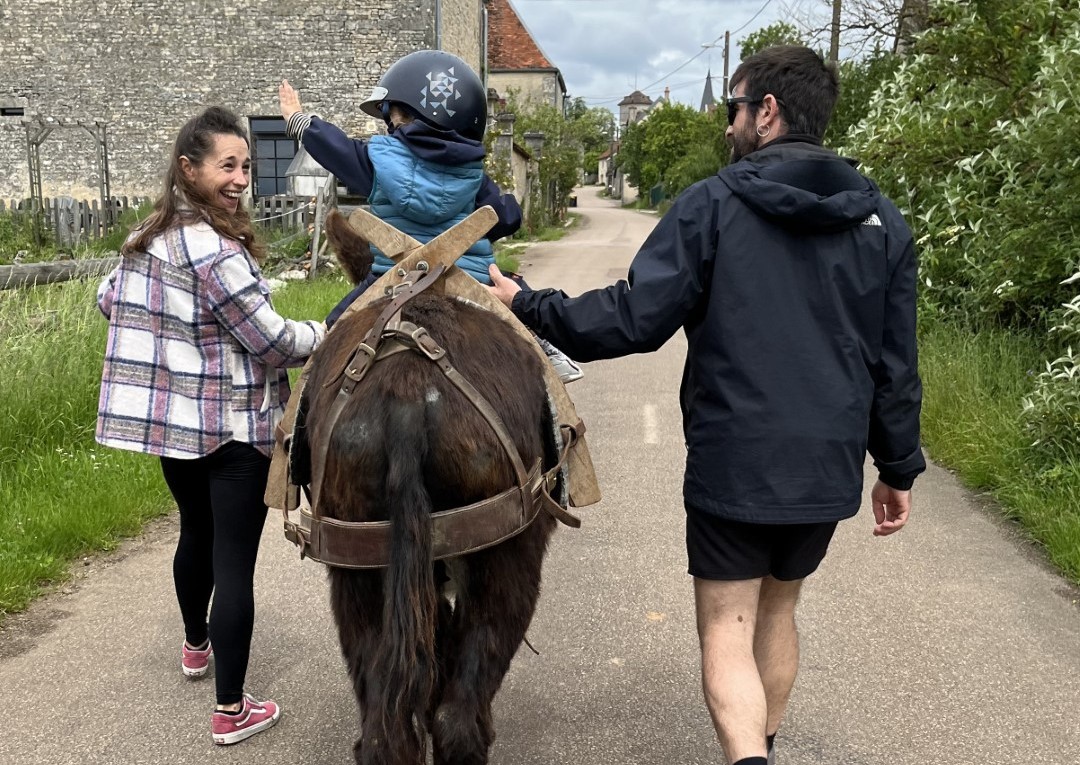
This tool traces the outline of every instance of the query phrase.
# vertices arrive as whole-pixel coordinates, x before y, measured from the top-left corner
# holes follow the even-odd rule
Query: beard
[[[753,131],[745,131],[741,133],[736,131],[732,136],[731,143],[731,152],[730,163],[734,163],[758,149],[762,139]]]

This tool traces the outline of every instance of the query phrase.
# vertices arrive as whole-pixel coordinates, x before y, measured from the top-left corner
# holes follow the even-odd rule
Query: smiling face
[[[208,203],[230,213],[238,209],[242,193],[250,183],[250,159],[247,141],[237,135],[219,132],[213,136],[213,144],[201,162],[197,164],[185,157],[180,158],[181,169],[185,177]]]

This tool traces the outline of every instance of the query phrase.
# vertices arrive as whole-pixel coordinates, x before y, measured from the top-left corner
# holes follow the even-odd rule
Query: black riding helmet
[[[388,69],[361,108],[364,112],[377,118],[387,119],[383,104],[392,102],[404,105],[426,122],[444,130],[453,130],[465,137],[482,141],[487,121],[487,93],[480,79],[467,63],[457,56],[439,50],[420,50],[402,57]]]

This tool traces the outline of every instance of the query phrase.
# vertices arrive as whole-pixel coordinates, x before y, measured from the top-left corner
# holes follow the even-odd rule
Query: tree
[[[567,106],[566,117],[570,135],[582,145],[583,169],[588,173],[595,172],[600,155],[609,149],[615,135],[615,117],[609,109],[598,107],[588,108],[583,98],[576,98]]]
[[[726,154],[724,135],[725,124],[720,121],[721,112],[703,113],[683,104],[663,104],[650,112],[646,120],[630,125],[623,137],[617,161],[631,184],[644,193],[662,183],[666,194],[674,196],[692,183],[716,172],[723,163],[722,159]]]
[[[804,36],[796,26],[782,21],[778,21],[749,34],[739,41],[740,55],[742,60],[769,47],[777,45],[805,45]]]
[[[926,28],[929,16],[929,0],[843,0],[840,6],[839,29],[841,47],[859,56],[875,51],[904,52],[909,48],[916,34]],[[834,0],[819,0],[819,4],[805,13],[797,24],[807,44],[823,49],[828,49],[832,33]]]
[[[614,133],[614,118],[609,110],[587,107],[583,99],[575,99],[567,104],[564,112],[549,104],[539,104],[533,101],[519,102],[517,92],[511,91],[508,95],[506,110],[515,114],[514,141],[524,146],[526,133],[543,133],[544,139],[539,165],[539,197],[548,201],[547,207],[535,200],[530,206],[531,219],[526,221],[526,228],[534,231],[562,218],[570,193],[580,180],[582,170],[595,168],[600,154],[609,147]]]
[[[919,241],[924,306],[940,314],[1019,327],[1045,326],[1071,292],[1060,282],[1073,274],[1076,266],[1074,222],[1080,218],[1080,173],[1075,125],[1080,118],[1070,67],[1080,62],[1080,12],[1070,0],[1033,0],[1021,6],[1006,0],[981,0],[975,3],[944,0],[936,4],[927,31],[871,100],[865,119],[850,130],[842,151],[856,158],[907,214]]]
[[[838,65],[838,74],[840,82],[840,95],[824,139],[826,146],[837,146],[843,143],[849,130],[863,120],[870,108],[871,102],[884,83],[892,78],[903,57],[876,49],[872,54],[861,59],[840,61]]]

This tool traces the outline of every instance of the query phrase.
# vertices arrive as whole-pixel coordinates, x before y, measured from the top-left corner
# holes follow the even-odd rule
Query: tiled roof
[[[519,17],[510,0],[484,0],[488,11],[489,28],[488,37],[488,67],[493,70],[503,70],[556,69],[542,51]]]
[[[637,90],[619,102],[618,106],[631,105],[650,105],[653,103],[651,99],[640,91]]]

